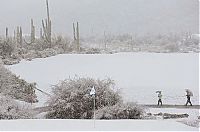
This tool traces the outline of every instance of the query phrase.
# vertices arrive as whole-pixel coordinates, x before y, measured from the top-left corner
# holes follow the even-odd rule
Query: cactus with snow
[[[50,44],[50,48],[51,46],[51,33],[52,35],[51,30],[51,21],[50,17],[49,8],[48,0],[46,0],[47,12],[47,19],[44,20],[46,21],[42,20],[42,25],[44,37],[45,41]]]
[[[76,44],[76,48],[79,53],[80,51],[80,42],[79,29],[79,24],[77,21],[76,28],[74,22],[73,24],[73,29],[74,43]]]
[[[17,29],[17,31],[16,38],[17,36],[16,40],[17,38],[17,43],[20,45],[22,45],[22,41],[23,43],[22,38],[22,28],[18,26]]]
[[[31,43],[34,43],[35,41],[35,27],[33,21],[33,19],[31,19]]]

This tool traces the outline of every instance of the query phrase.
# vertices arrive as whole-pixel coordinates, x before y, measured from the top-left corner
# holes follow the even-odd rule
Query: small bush
[[[84,52],[87,54],[100,54],[101,53],[100,49],[95,48],[91,48],[86,51]]]
[[[68,79],[55,86],[53,86],[53,97],[48,101],[48,105],[52,107],[51,111],[47,113],[46,118],[50,118],[69,119],[91,119],[93,115],[93,99],[89,94],[92,86],[94,86],[96,90],[96,99],[95,97],[96,104],[96,108],[97,110],[102,108],[106,106],[112,106],[120,102],[121,101],[121,97],[119,94],[119,92],[114,90],[114,83],[111,79],[99,80],[95,80],[91,78],[75,78],[73,79]]]
[[[128,103],[122,104],[120,103],[110,107],[106,107],[97,111],[96,114],[96,118],[99,119],[141,119],[143,116],[144,112],[144,108],[140,107],[142,106],[137,105],[134,103]]]
[[[33,114],[28,109],[27,110],[28,106],[23,106],[21,105],[16,101],[10,98],[11,97],[4,96],[0,94],[0,105],[1,103],[0,112],[0,120],[5,119],[28,119],[33,118]]]
[[[15,75],[13,74],[2,65],[0,65],[0,93],[5,94],[3,95],[9,96],[15,99],[21,100],[32,103],[37,102],[37,97],[35,93],[36,84],[34,83],[27,83],[25,80],[21,79]]]

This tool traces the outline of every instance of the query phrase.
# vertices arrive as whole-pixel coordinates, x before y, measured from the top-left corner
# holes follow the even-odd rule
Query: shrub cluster
[[[4,95],[9,96],[15,99],[22,100],[31,103],[37,102],[37,97],[35,93],[35,87],[36,89],[35,83],[27,83],[25,80],[21,79],[15,75],[13,74],[2,65],[0,63],[0,93],[2,93]]]
[[[93,114],[93,97],[89,95],[92,86],[93,87],[94,86],[96,90],[96,95],[95,99],[96,105],[96,109],[100,109],[106,106],[112,106],[120,102],[121,101],[121,97],[118,92],[113,89],[114,87],[114,83],[111,79],[101,80],[95,80],[91,78],[77,78],[73,79],[68,79],[53,87],[53,96],[49,102],[49,106],[53,107],[52,108],[52,112],[51,110],[47,115],[47,118],[76,119],[88,119],[92,118]]]
[[[137,105],[133,103],[129,103],[123,104],[123,102],[118,89],[117,91],[114,82],[110,79],[101,80],[97,80],[90,78],[75,78],[73,79],[68,79],[64,81],[63,81],[57,85],[53,86],[53,95],[49,101],[48,102],[48,106],[51,107],[51,111],[50,111],[46,114],[46,118],[55,119],[89,119],[93,118],[93,114],[94,110],[93,106],[94,96],[90,96],[90,91],[92,86],[93,87],[94,86],[96,91],[95,102],[95,108],[97,111],[97,118],[100,119],[140,119],[143,113],[144,112],[142,108]]]
[[[7,96],[5,96],[1,94],[0,95],[0,105],[1,103],[0,112],[0,120],[5,119],[29,119],[33,118],[33,114],[31,112],[28,108],[28,105],[24,106],[20,105],[21,104]]]
[[[144,108],[134,103],[130,102],[126,103],[120,103],[110,107],[106,107],[97,111],[96,114],[96,118],[99,119],[141,119],[143,116],[144,112]]]

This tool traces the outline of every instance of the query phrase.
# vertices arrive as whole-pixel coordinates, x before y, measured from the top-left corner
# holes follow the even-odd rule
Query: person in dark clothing
[[[192,95],[193,97],[193,94],[191,90],[187,89],[186,88],[186,93],[187,101],[185,105],[187,106],[189,102],[191,107],[192,105],[190,98]]]
[[[188,94],[185,96],[187,97],[187,101],[185,105],[187,106],[188,104],[189,102],[191,107],[192,105],[190,98],[190,95]]]
[[[158,93],[158,107],[160,103],[162,107],[162,95],[160,90]]]

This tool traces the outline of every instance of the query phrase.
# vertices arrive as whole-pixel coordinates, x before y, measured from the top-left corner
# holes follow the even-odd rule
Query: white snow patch
[[[199,131],[199,129],[197,128],[188,126],[178,122],[173,122],[169,120],[97,120],[95,123],[95,128],[93,120],[45,120],[39,119],[41,120],[12,120],[8,121],[2,120],[0,122],[0,131],[8,131],[6,130],[13,131],[11,130],[20,131],[24,131],[22,130],[31,131],[62,131],[92,131],[96,131],[94,130],[101,131],[111,131],[109,130],[116,131],[145,131],[195,131]]]

